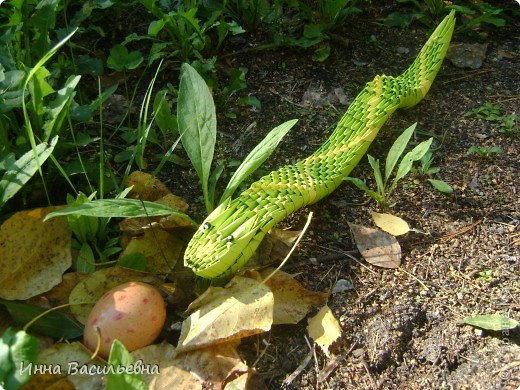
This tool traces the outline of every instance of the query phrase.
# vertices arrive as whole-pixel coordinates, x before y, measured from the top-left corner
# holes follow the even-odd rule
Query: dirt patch
[[[317,350],[290,388],[422,388],[513,389],[520,385],[520,331],[485,332],[458,323],[467,315],[498,313],[518,319],[519,265],[518,134],[500,132],[496,123],[465,115],[468,111],[489,102],[499,106],[502,113],[511,114],[518,110],[519,60],[518,21],[510,21],[507,27],[490,29],[485,42],[488,46],[482,67],[476,70],[460,69],[446,61],[426,99],[413,109],[398,112],[389,120],[368,152],[383,160],[389,146],[401,131],[416,121],[421,131],[435,137],[435,166],[440,167],[440,177],[454,187],[455,195],[447,196],[435,191],[423,177],[411,175],[396,190],[392,212],[404,218],[421,233],[412,233],[400,240],[404,253],[402,266],[395,270],[377,269],[359,261],[347,222],[371,225],[369,211],[377,206],[352,186],[344,185],[318,204],[293,214],[282,223],[287,227],[301,228],[308,212],[312,210],[315,216],[309,232],[293,258],[291,267],[306,286],[315,290],[327,290],[339,279],[351,280],[353,289],[332,296],[329,305],[342,325],[343,337],[334,348],[335,358],[329,360]],[[377,74],[398,75],[408,66],[428,37],[430,31],[417,25],[405,30],[385,28],[378,23],[390,10],[374,7],[350,19],[348,26],[336,34],[346,39],[331,41],[331,57],[323,63],[312,62],[312,50],[285,50],[236,53],[221,60],[221,67],[247,67],[248,92],[262,102],[261,110],[235,110],[238,118],[232,121],[220,117],[219,127],[223,132],[223,145],[234,145],[232,158],[241,159],[275,126],[289,119],[298,118],[299,122],[258,175],[306,157],[325,140],[331,128],[365,84]],[[270,388],[281,388],[286,378],[304,362],[309,352],[304,323],[297,326],[277,327],[267,335],[260,336],[244,346],[244,356],[260,373]],[[499,146],[503,153],[490,158],[466,154],[471,145],[486,147]],[[352,174],[374,183],[365,157]],[[330,100],[315,106],[308,102],[309,89]],[[455,35],[454,42],[473,41],[464,36]],[[191,172],[183,172],[189,182],[194,180]],[[255,121],[251,132],[243,133]],[[265,351],[260,359],[258,350]]]

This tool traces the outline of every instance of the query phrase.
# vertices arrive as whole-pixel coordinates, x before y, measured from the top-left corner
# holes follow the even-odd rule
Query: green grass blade
[[[28,73],[25,79],[22,90],[22,108],[25,125],[35,161],[35,164],[42,180],[45,192],[48,196],[43,173],[36,148],[37,147],[34,132],[32,128],[30,119],[25,102],[25,92],[30,81],[44,64],[73,36],[77,30],[77,27],[75,29],[54,46],[54,47],[45,54]]]
[[[232,195],[239,185],[265,161],[272,153],[286,134],[297,122],[297,120],[289,120],[270,131],[267,135],[249,154],[243,162],[238,168],[230,180],[220,200],[219,204]]]
[[[33,175],[37,172],[41,165],[51,154],[57,143],[58,137],[56,136],[47,144],[46,142],[36,145],[34,149],[27,152],[12,164],[6,171],[0,181],[0,208],[13,196],[18,192],[25,183],[31,179]],[[33,158],[36,153],[37,159]]]
[[[201,181],[207,212],[212,211],[213,207],[209,199],[208,184],[216,139],[216,114],[214,102],[209,90],[203,79],[193,67],[186,63],[181,66],[181,77],[178,100],[178,125],[182,144],[188,155]]]

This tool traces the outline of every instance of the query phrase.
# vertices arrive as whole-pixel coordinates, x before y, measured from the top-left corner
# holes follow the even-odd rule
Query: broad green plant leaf
[[[431,138],[422,142],[404,156],[398,168],[394,182],[395,183],[401,179],[409,173],[412,167],[414,161],[418,161],[426,154],[430,147],[433,140],[433,138]]]
[[[140,390],[147,390],[148,387],[141,373],[131,371],[133,367],[134,362],[133,358],[120,341],[116,339],[113,343],[111,349],[108,361],[108,365],[116,368],[119,367],[124,367],[128,368],[121,373],[110,371],[107,377],[106,388],[108,390],[133,389]]]
[[[2,70],[3,80],[0,81],[0,112],[6,112],[12,110],[13,108],[17,108],[21,107],[22,103],[22,94],[21,84],[23,81],[25,76],[25,72],[21,70],[13,70],[4,73]],[[3,68],[0,64],[0,69],[4,69]]]
[[[107,60],[107,66],[112,69],[121,72],[127,69],[129,70],[137,68],[143,61],[143,57],[139,51],[128,52],[128,49],[124,45],[118,44],[111,49],[109,58]]]
[[[75,94],[74,91],[82,76],[71,76],[64,87],[57,91],[57,97],[47,105],[44,110],[48,116],[48,118],[43,125],[44,136],[44,140],[48,140],[52,135],[56,135],[61,127],[63,122],[68,114],[70,105]]]
[[[41,165],[50,156],[56,145],[59,137],[55,136],[49,143],[44,142],[36,145],[35,149],[27,152],[12,164],[12,166],[8,167],[1,180],[0,181],[0,208],[21,189],[23,185],[29,181],[38,170]],[[38,157],[36,160],[34,157],[35,152]]]
[[[49,31],[54,29],[55,25],[57,10],[60,0],[40,0],[36,6],[34,12],[29,19],[29,25],[38,33],[34,34],[36,38],[34,42],[31,42],[31,48],[34,50],[37,57],[43,56],[49,49],[50,40],[49,37]]]
[[[21,388],[23,384],[30,380],[32,375],[30,370],[23,370],[20,368],[29,366],[30,364],[35,363],[38,351],[38,340],[34,337],[21,330],[16,333],[12,328],[8,328],[4,333],[0,341],[0,387],[15,390]]]
[[[488,330],[497,331],[501,331],[508,330],[516,328],[519,324],[519,322],[513,319],[503,316],[499,314],[490,314],[488,315],[478,315],[469,317],[465,317],[461,322],[463,323],[484,329]]]
[[[95,267],[94,265],[96,262],[96,258],[92,249],[90,245],[86,242],[82,242],[81,247],[79,251],[76,266],[76,271],[89,274],[95,271]]]
[[[442,180],[432,179],[427,179],[432,185],[434,188],[441,192],[450,194],[454,192],[453,188],[447,183],[446,182]]]
[[[407,128],[396,140],[393,144],[388,153],[385,166],[385,183],[387,182],[394,168],[405,149],[412,135],[415,130],[417,123],[415,123]]]
[[[66,315],[57,311],[50,311],[34,322],[29,328],[29,330],[43,336],[47,336],[56,338],[73,339],[83,335],[83,326]],[[0,299],[0,304],[5,305],[13,320],[18,325],[23,326],[38,316],[50,309],[40,307],[22,302],[14,301],[9,301]]]
[[[290,120],[272,129],[267,135],[249,154],[235,172],[229,182],[220,200],[219,204],[231,196],[240,184],[264,162],[272,153],[275,150],[279,143],[288,132],[297,122],[297,120]]]
[[[104,199],[100,200],[94,200],[77,206],[69,207],[54,212],[47,215],[44,221],[57,216],[61,216],[75,214],[86,216],[99,217],[121,217],[125,218],[136,217],[147,217],[167,215],[172,214],[187,220],[196,225],[187,215],[167,206],[158,203],[146,201],[142,201],[135,199]]]
[[[182,143],[202,183],[203,194],[208,212],[212,211],[213,207],[209,199],[208,184],[216,139],[216,114],[214,102],[209,90],[203,79],[192,66],[186,63],[181,66],[181,76],[178,100],[177,114],[178,126]]]

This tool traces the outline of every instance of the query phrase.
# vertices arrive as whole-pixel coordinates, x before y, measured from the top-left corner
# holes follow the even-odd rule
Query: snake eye
[[[202,226],[202,230],[205,231],[203,230],[207,230],[211,228],[211,224],[209,222],[205,222]]]
[[[234,239],[233,235],[228,235],[230,236],[226,237],[226,241],[228,242],[232,242]]]

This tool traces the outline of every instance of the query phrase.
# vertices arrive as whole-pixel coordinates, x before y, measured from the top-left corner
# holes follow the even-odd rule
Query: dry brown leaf
[[[281,230],[281,229],[272,228],[264,238],[259,247],[248,262],[245,268],[253,269],[257,269],[281,263],[291,249],[292,244],[297,238],[302,231]]]
[[[274,301],[273,294],[268,287],[259,281],[239,276],[235,276],[226,287],[211,287],[190,305],[188,309],[192,314],[183,322],[177,351],[182,352],[197,349],[232,340],[239,339],[270,330],[273,320],[273,309]]]
[[[47,207],[16,213],[0,226],[0,248],[2,248],[2,256],[0,260],[0,298],[12,300],[24,300],[49,290],[61,282],[63,273],[72,265],[71,248],[71,232],[66,217],[57,217],[42,223],[44,217],[49,213],[57,210],[62,207]]]
[[[360,225],[349,223],[352,232],[358,249],[365,260],[371,264],[377,266],[384,268],[395,268],[399,267],[401,260],[401,248],[395,237],[385,232]]]
[[[383,213],[379,213],[372,211],[371,214],[374,221],[377,226],[388,233],[394,236],[397,236],[405,234],[409,232],[410,228],[407,222],[399,217],[395,216],[391,214]]]
[[[125,184],[127,188],[133,186],[133,187],[128,196],[132,198],[140,199],[148,201],[154,201],[170,193],[170,191],[162,182],[151,175],[140,171],[134,171],[129,175]]]
[[[79,283],[72,291],[69,298],[69,302],[71,305],[71,311],[79,322],[84,324],[94,305],[105,292],[121,284],[133,281],[137,281],[147,283],[156,286],[160,286],[162,279],[153,275],[117,266],[112,267],[99,270],[91,274]]]
[[[176,263],[182,255],[183,251],[183,243],[173,235],[161,229],[155,227],[151,229],[145,230],[143,235],[132,237],[119,257],[121,257],[135,253],[141,253],[147,258],[146,271],[154,273],[170,273]]]
[[[313,308],[322,305],[327,301],[329,294],[324,292],[314,292],[306,289],[296,280],[290,275],[282,271],[279,271],[264,283],[272,290],[274,297],[274,303],[273,324],[295,324],[302,320],[309,312]],[[267,277],[276,269],[271,268],[260,271],[263,278]]]
[[[309,319],[307,330],[309,335],[320,347],[329,358],[330,354],[329,348],[341,335],[341,327],[328,306],[324,306],[315,316]]]

